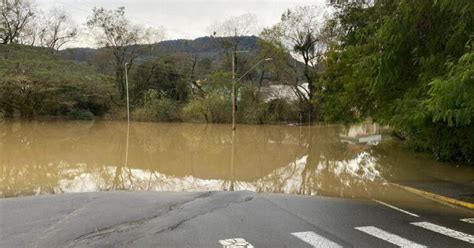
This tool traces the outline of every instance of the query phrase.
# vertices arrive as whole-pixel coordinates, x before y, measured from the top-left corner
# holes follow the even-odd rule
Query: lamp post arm
[[[267,59],[263,59],[258,62],[255,64],[246,72],[238,79],[235,81],[236,83],[240,81],[242,79],[256,67],[260,64],[265,61],[268,61],[272,59],[269,58],[265,58]]]

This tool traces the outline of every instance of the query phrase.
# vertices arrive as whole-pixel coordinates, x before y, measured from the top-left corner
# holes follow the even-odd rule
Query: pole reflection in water
[[[230,172],[230,186],[229,191],[234,191],[234,168],[235,150],[235,135],[236,129],[232,130],[231,151],[231,155]]]
[[[395,180],[421,180],[439,175],[461,182],[471,180],[468,176],[474,174],[474,167],[453,168],[405,149],[393,141],[386,141],[376,145],[360,145],[341,142],[340,135],[347,134],[347,130],[340,126],[260,126],[242,125],[238,132],[229,132],[228,125],[149,123],[127,123],[125,140],[123,122],[104,121],[86,122],[6,122],[0,124],[0,194],[5,197],[71,192],[97,191],[123,189],[137,191],[147,190],[164,191],[250,190],[260,192],[278,192],[294,194],[323,195],[347,197],[371,197],[374,192],[383,192],[385,182]]]
[[[128,167],[128,160],[129,144],[129,136],[130,128],[130,124],[131,123],[127,122],[126,139],[125,157],[124,167]]]

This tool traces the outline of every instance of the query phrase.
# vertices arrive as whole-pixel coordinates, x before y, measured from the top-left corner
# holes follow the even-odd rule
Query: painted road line
[[[412,216],[415,217],[419,217],[419,215],[415,214],[399,208],[384,202],[374,199],[372,200],[380,204],[388,207],[401,212]]]
[[[422,248],[426,247],[426,246],[416,243],[404,238],[394,234],[385,231],[376,227],[372,226],[366,226],[362,227],[355,227],[355,230],[356,229],[370,235],[388,242],[403,248]]]
[[[336,243],[321,236],[313,232],[310,231],[306,232],[296,232],[291,234],[293,235],[305,242],[315,247],[334,248],[338,248],[343,247]]]
[[[472,224],[474,224],[474,218],[463,218],[465,219],[460,219],[461,221],[466,222]]]
[[[474,209],[474,203],[471,203],[452,198],[445,196],[426,191],[419,189],[402,185],[396,183],[392,183],[390,184],[403,189],[410,192],[424,197],[432,200],[439,201],[437,202],[448,204],[460,206],[470,209]]]
[[[252,245],[244,239],[242,238],[233,238],[231,239],[219,240],[219,242],[223,247],[224,248],[254,248],[254,246]]]
[[[461,232],[437,225],[427,222],[415,222],[410,224],[424,228],[431,231],[435,232],[460,240],[474,244],[474,236],[472,235]]]

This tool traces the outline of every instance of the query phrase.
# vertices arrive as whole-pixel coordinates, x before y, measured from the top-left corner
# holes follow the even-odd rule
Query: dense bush
[[[95,115],[91,112],[89,110],[79,109],[72,109],[68,114],[69,118],[73,120],[93,120],[95,119]]]
[[[265,101],[259,90],[254,87],[249,86],[247,87],[242,87],[240,91],[240,100],[238,104],[238,121],[242,123],[253,124],[265,124],[276,123],[299,122],[299,110],[297,102],[288,102],[282,99],[273,99],[269,101]]]
[[[276,99],[266,102],[256,88],[252,87],[243,87],[238,91],[240,92],[237,104],[237,122],[248,124],[264,124],[288,122],[299,122],[299,117],[298,106],[294,103],[290,103],[281,99]],[[224,91],[220,91],[216,90],[209,93],[202,97],[195,97],[185,105],[182,112],[184,120],[191,121],[199,121],[213,123],[225,123],[231,121],[232,102],[229,94]]]
[[[282,122],[298,122],[299,118],[299,113],[298,108],[296,103],[288,103],[287,101],[280,99],[275,99],[273,100],[272,100],[267,104],[268,106],[266,110],[266,118],[267,122],[275,123]]]
[[[447,0],[429,1],[377,1],[369,6],[356,3],[342,5],[336,13],[334,34],[338,34],[327,55],[324,74],[323,111],[323,116],[328,120],[344,121],[371,117],[379,122],[391,125],[417,150],[429,151],[437,158],[441,160],[467,161],[473,163],[474,137],[474,36],[474,2],[470,0],[451,1]]]
[[[12,117],[16,112],[22,117],[30,118],[43,115],[67,115],[71,112],[88,111],[96,115],[102,115],[109,109],[111,96],[113,95],[113,87],[109,78],[101,74],[96,73],[93,68],[76,64],[70,61],[63,60],[52,54],[46,49],[15,45],[0,45],[0,111],[5,112],[6,117]]]
[[[195,97],[189,101],[183,109],[183,113],[186,120],[195,121],[203,121],[213,123],[223,123],[231,121],[231,115],[232,105],[230,96],[219,91],[213,91],[202,97]]]
[[[144,92],[144,103],[143,107],[137,108],[133,113],[133,117],[134,119],[150,121],[173,121],[180,120],[178,102],[170,99],[163,95],[158,93],[156,90],[151,89]]]
[[[252,87],[242,87],[240,90],[241,94],[240,100],[238,103],[238,111],[237,113],[239,122],[250,124],[262,124],[267,123],[266,117],[267,105],[263,100],[263,98],[259,92],[254,90]]]
[[[144,62],[136,67],[131,74],[131,82],[133,95],[135,102],[140,102],[144,99],[144,95],[151,89],[156,91],[174,101],[181,102],[186,102],[190,91],[189,85],[186,79],[187,72],[182,69],[184,61],[177,55],[173,56],[171,55],[167,55],[158,59]]]

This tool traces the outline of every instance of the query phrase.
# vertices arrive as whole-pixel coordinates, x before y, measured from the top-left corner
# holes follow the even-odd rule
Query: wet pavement
[[[375,200],[355,200],[315,196],[304,196],[242,191],[238,192],[205,192],[183,193],[159,192],[115,192],[81,193],[0,199],[1,224],[0,247],[184,247],[392,247],[396,246],[411,247],[474,247],[474,224],[464,221],[474,218],[474,212],[459,208],[454,208],[431,202],[426,199],[415,199],[419,196],[409,194],[401,201],[391,202],[389,198]],[[246,246],[231,246],[237,244]]]
[[[433,180],[426,181],[398,182],[399,184],[435,194],[439,195],[474,204],[474,182],[470,184],[455,183],[455,182],[440,180],[433,179]]]

